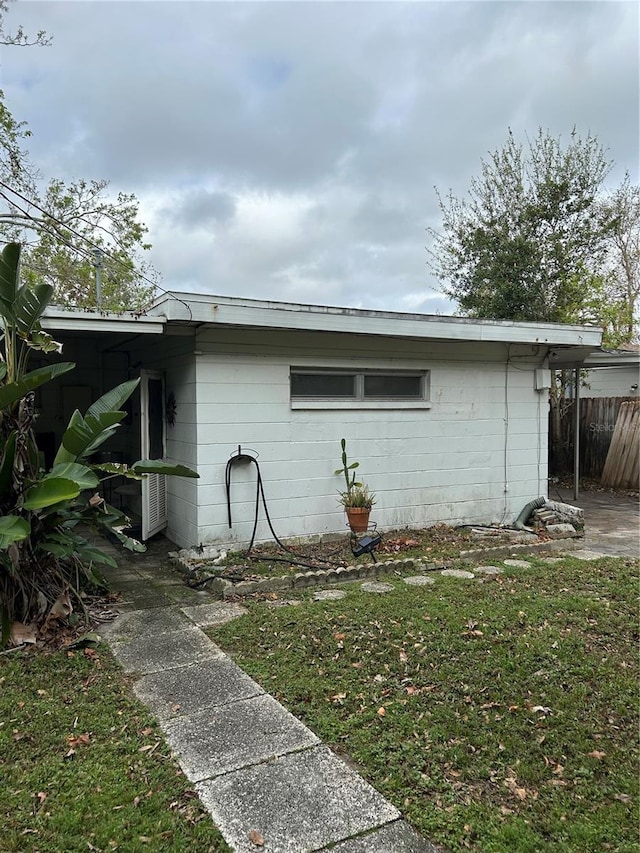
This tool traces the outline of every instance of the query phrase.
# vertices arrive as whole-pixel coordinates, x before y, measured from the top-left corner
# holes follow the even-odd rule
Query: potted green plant
[[[350,528],[354,534],[364,533],[368,529],[370,512],[376,500],[375,494],[363,483],[356,480],[355,469],[359,467],[358,461],[349,463],[346,448],[346,439],[342,438],[341,443],[341,452],[342,468],[336,469],[335,474],[344,476],[346,488],[339,493],[339,503],[344,507]]]

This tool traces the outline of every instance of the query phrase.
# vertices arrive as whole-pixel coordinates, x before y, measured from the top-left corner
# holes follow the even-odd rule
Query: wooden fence
[[[619,412],[624,403],[638,403],[637,398],[621,397],[585,397],[580,400],[580,425],[579,430],[580,452],[580,476],[598,479],[601,477],[615,430]],[[562,474],[573,470],[574,434],[574,401],[566,401],[561,414],[561,437],[564,453],[559,452],[559,448],[550,447],[550,474]],[[563,457],[569,460],[568,467],[563,467],[560,461]]]
[[[640,401],[624,402],[620,407],[613,435],[601,479],[602,485],[613,488],[619,488],[638,489],[640,484]]]

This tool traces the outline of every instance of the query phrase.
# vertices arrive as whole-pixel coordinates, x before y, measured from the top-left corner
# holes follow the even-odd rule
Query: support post
[[[102,306],[102,251],[99,247],[93,250],[96,288],[96,298],[97,310],[101,312]]]
[[[579,495],[579,488],[580,466],[579,460],[580,450],[580,368],[576,367],[574,371],[574,492],[573,497],[577,502]]]

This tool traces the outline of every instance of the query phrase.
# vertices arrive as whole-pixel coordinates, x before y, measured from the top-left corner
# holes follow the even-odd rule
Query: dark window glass
[[[159,379],[153,378],[149,378],[148,383],[148,403],[149,409],[148,418],[149,440],[149,458],[153,460],[156,459],[162,459],[164,455],[163,436],[163,382]]]
[[[387,398],[422,398],[422,378],[418,376],[406,376],[390,374],[386,375],[372,375],[364,374],[364,398],[374,397]]]
[[[349,374],[333,374],[291,373],[291,397],[318,397],[322,398],[339,397],[355,397],[355,375]]]

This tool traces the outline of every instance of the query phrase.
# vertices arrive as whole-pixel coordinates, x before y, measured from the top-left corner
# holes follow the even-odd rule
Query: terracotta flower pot
[[[371,509],[363,507],[345,507],[345,511],[347,515],[349,525],[353,533],[357,534],[366,532],[368,528],[369,520]]]

